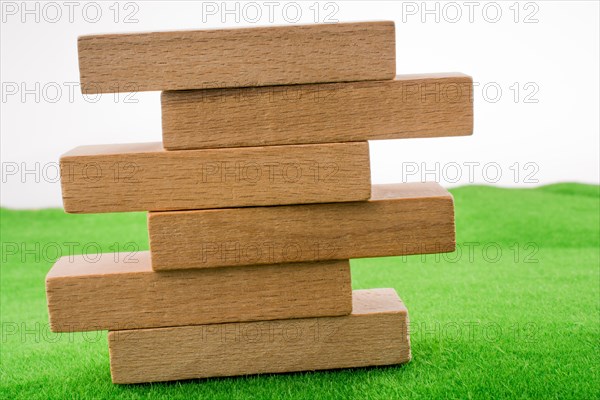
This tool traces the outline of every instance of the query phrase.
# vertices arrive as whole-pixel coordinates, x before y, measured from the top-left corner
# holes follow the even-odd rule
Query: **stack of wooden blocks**
[[[115,384],[396,364],[410,361],[407,310],[393,289],[351,290],[349,258],[449,252],[455,249],[454,209],[452,195],[433,182],[371,186],[368,140],[467,135],[473,133],[472,78],[461,74],[395,76],[395,29],[393,21],[318,25],[91,36],[78,38],[81,85],[86,93],[162,90],[163,143],[80,146],[61,157],[62,188],[65,211],[73,213],[148,211],[150,251],[128,256],[120,253],[59,259],[47,275],[46,286],[51,328],[54,332],[108,330],[112,380]]]

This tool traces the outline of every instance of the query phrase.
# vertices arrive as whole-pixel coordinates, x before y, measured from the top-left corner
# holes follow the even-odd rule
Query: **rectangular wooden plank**
[[[149,252],[139,252],[133,255],[121,253],[68,257],[60,258],[46,276],[46,289],[51,329],[55,332],[132,329],[171,326],[342,315],[348,315],[351,310],[351,289],[349,264],[347,260],[259,266],[155,272],[151,269]]]
[[[407,309],[392,288],[353,291],[353,310],[351,315],[338,317],[327,317],[290,320],[176,327],[109,332],[108,336],[112,379],[114,383],[135,383],[178,380],[198,378],[331,369],[400,364],[411,360]]]
[[[159,143],[81,146],[61,156],[61,179],[64,208],[69,213],[86,213],[153,210],[177,210],[351,201],[368,200],[371,191],[370,178],[369,151],[367,141],[337,144],[256,147],[181,151],[165,151]]]
[[[453,198],[445,189],[434,183],[408,183],[393,185],[373,185],[373,196],[370,201],[364,202],[267,207],[255,207],[212,210],[165,212],[148,213],[148,223],[153,270],[162,270],[307,261],[447,252],[453,251],[455,247],[455,232]]]
[[[188,149],[357,141],[384,139],[417,138],[472,135],[473,129],[472,77],[459,73],[396,76],[395,80],[360,82],[354,82],[249,88],[182,91],[167,91],[162,93],[163,146],[168,150]]]
[[[82,36],[78,38],[79,67],[82,92],[87,93],[127,92],[277,85],[285,85],[318,82],[331,82],[394,79],[395,71],[395,27],[393,21],[303,25],[207,30],[95,35]]]

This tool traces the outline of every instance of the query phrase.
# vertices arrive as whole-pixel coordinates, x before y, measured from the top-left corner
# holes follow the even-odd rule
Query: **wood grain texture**
[[[199,89],[219,87],[238,87],[308,83],[392,79],[395,74],[395,27],[392,21],[306,25],[214,30],[181,31],[81,36],[78,41],[80,78],[83,93],[129,92],[163,90]]]
[[[124,331],[111,331],[108,335],[112,379],[114,383],[134,383],[255,374],[346,368],[406,363],[411,359],[407,310],[392,288],[353,291],[353,312],[350,316],[313,318],[277,321],[178,327]]]
[[[347,260],[323,262],[162,272],[151,271],[149,252],[140,252],[131,256],[125,253],[103,254],[93,263],[82,256],[60,258],[47,275],[46,288],[51,330],[57,332],[129,329],[215,323],[345,315],[351,312],[351,289],[349,264]]]
[[[162,93],[162,118],[164,147],[171,150],[184,149],[359,141],[367,140],[470,135],[473,131],[472,77],[459,73],[396,76],[396,80],[263,87],[255,88],[178,91],[167,91]]]
[[[69,213],[87,213],[156,210],[176,210],[351,201],[366,200],[371,196],[369,153],[367,141],[352,143],[312,145],[256,147],[222,149],[179,151],[165,151],[159,143],[87,146],[79,147],[61,156],[61,179],[64,208]]]
[[[455,235],[453,197],[435,182],[391,185],[374,185],[372,200],[365,202],[268,207],[257,207],[194,211],[161,212],[149,213],[148,222],[153,270],[162,270],[274,263],[448,252],[455,249]]]

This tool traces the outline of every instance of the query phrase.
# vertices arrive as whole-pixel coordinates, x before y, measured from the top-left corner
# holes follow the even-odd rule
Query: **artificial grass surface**
[[[453,254],[352,260],[353,288],[394,287],[410,309],[413,361],[403,366],[201,380],[170,383],[121,386],[111,384],[106,332],[58,334],[49,332],[43,279],[61,248],[64,255],[70,247],[77,252],[144,250],[148,248],[145,214],[68,215],[59,210],[23,211],[1,210],[1,313],[2,333],[0,398],[139,398],[336,398],[565,398],[600,399],[600,186],[561,184],[532,189],[500,189],[491,187],[471,186],[452,190],[456,205],[458,251]]]

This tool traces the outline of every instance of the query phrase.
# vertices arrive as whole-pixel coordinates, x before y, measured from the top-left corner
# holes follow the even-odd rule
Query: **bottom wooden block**
[[[111,331],[108,336],[112,379],[114,383],[135,383],[256,374],[345,368],[396,364],[408,362],[411,357],[408,328],[408,316],[406,308],[392,288],[353,291],[353,312],[347,316],[220,324],[117,331]]]

